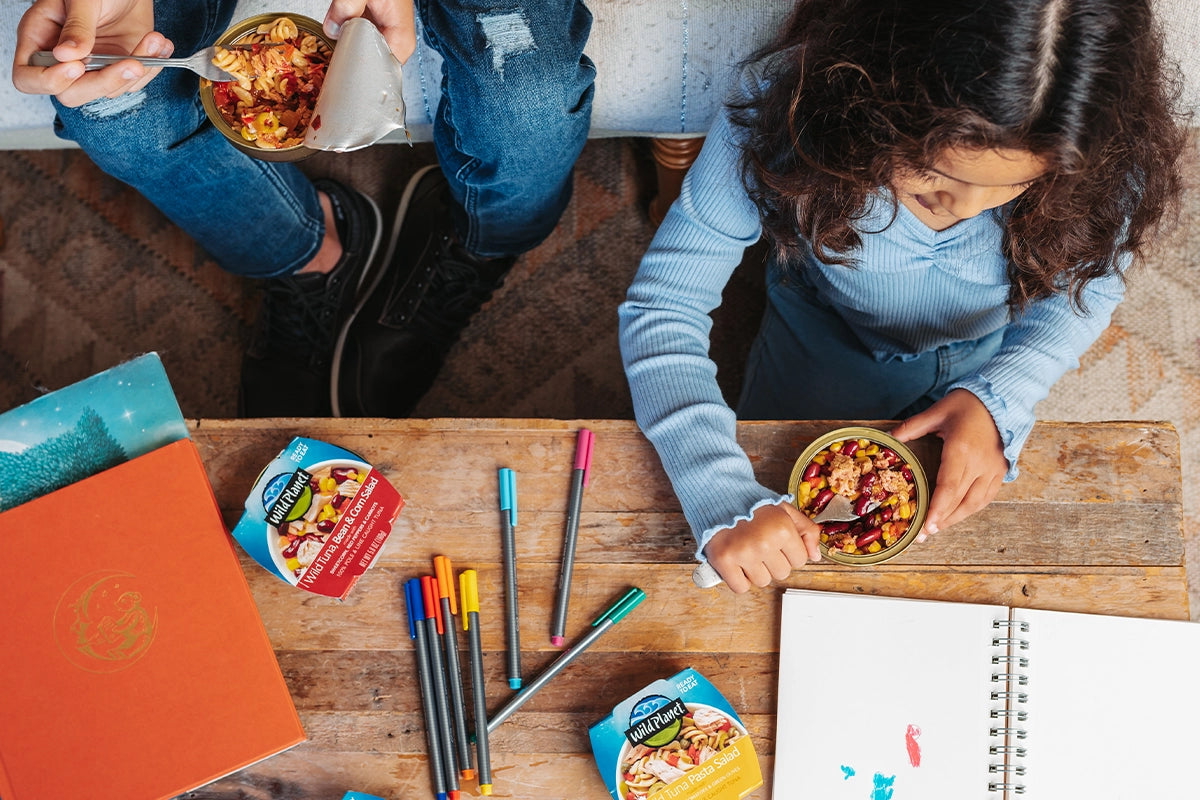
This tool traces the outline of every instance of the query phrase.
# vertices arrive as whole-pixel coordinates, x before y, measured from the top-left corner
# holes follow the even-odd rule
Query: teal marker
[[[642,602],[646,596],[640,588],[631,588],[592,623],[591,631],[575,643],[546,668],[541,674],[516,695],[500,710],[487,721],[487,732],[491,733],[547,683],[587,649],[608,630]]]
[[[517,523],[517,502],[515,474],[511,469],[501,468],[498,473],[501,520],[502,553],[505,576],[505,603],[506,619],[507,669],[508,683],[512,690],[522,689],[521,658],[519,635],[519,618],[517,602],[518,595],[515,544],[515,527]]]

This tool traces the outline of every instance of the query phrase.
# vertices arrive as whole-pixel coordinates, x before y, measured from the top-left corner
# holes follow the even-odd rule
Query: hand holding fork
[[[137,61],[147,67],[175,67],[188,69],[202,77],[215,81],[230,81],[237,80],[236,76],[217,66],[213,61],[216,54],[216,45],[198,51],[189,57],[179,58],[170,58],[92,53],[80,59],[84,65],[85,71],[93,71],[126,60]],[[54,55],[52,51],[36,51],[30,58],[29,65],[39,67],[49,67],[62,63]],[[225,49],[234,49],[238,46],[230,46]]]

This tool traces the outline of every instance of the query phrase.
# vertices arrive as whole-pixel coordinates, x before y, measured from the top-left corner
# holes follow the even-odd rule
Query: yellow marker
[[[463,628],[468,632],[469,654],[473,700],[479,788],[482,795],[490,796],[492,792],[486,701],[484,690],[481,637],[479,629],[479,596],[476,570],[467,569],[460,574],[461,603],[463,611]]]

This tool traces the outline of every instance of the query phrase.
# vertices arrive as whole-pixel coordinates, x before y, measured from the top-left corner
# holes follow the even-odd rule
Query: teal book
[[[0,511],[4,511],[189,436],[187,426],[158,354],[151,352],[50,393],[0,415],[0,473],[6,477],[0,484]]]

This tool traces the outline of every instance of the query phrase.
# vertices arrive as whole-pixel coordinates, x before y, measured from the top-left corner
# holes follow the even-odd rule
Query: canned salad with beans
[[[316,594],[344,599],[357,580],[371,565],[381,551],[405,500],[377,469],[352,452],[323,441],[297,436],[263,469],[246,499],[243,515],[232,532],[235,539],[261,566],[293,586]]]
[[[904,444],[884,432],[869,428],[854,427],[835,430],[815,440],[796,462],[789,484],[795,506],[821,526],[820,543],[823,555],[835,562],[853,564],[879,563],[897,555],[919,534],[928,502],[928,486],[923,470],[913,454]]]

